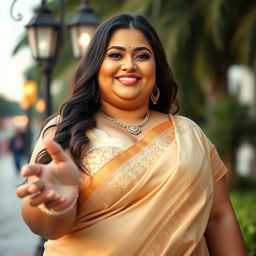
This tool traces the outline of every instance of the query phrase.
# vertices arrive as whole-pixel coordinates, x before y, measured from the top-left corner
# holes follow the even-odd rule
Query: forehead
[[[112,35],[109,42],[108,47],[114,46],[121,46],[127,48],[134,48],[140,46],[145,46],[152,50],[152,48],[149,43],[147,39],[141,31],[137,29],[129,29],[124,28],[120,29],[117,29]]]

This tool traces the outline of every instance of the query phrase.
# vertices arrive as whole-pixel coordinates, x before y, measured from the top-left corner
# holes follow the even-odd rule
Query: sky
[[[16,17],[18,13],[22,14],[23,18],[21,21],[17,22],[12,19],[10,15],[10,7],[13,1],[14,0],[1,0],[0,21],[0,29],[1,33],[0,46],[0,56],[1,60],[0,73],[0,95],[5,97],[9,100],[20,102],[23,96],[23,91],[24,73],[26,69],[32,62],[31,52],[29,48],[24,49],[18,54],[13,57],[11,55],[12,50],[26,30],[24,26],[29,22],[33,15],[33,11],[34,7],[40,5],[40,0],[17,0],[17,1],[14,7],[14,16]]]

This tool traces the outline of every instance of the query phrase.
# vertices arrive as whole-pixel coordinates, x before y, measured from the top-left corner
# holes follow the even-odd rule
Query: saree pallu
[[[79,195],[78,212],[76,224],[72,232],[56,240],[48,241],[45,246],[45,256],[74,256],[78,255],[99,256],[143,256],[171,256],[192,255],[204,256],[209,255],[204,235],[213,203],[214,183],[218,182],[225,174],[227,170],[220,159],[215,148],[196,124],[192,121],[184,117],[170,115],[170,120],[156,126],[139,141],[123,148],[119,139],[107,145],[105,140],[101,145],[100,136],[94,136],[98,141],[85,156],[85,164],[93,173],[92,178],[84,183]]]

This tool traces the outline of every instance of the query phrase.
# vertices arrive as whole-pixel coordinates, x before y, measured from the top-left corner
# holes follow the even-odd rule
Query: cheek
[[[151,64],[150,64],[144,67],[144,75],[147,76],[148,79],[153,81],[154,83],[156,79],[156,68],[154,63],[153,63]]]
[[[149,62],[148,62],[143,65],[145,67],[142,67],[144,71],[144,73],[152,76],[155,76],[156,70],[156,66],[154,61],[153,60]]]
[[[106,61],[102,63],[99,73],[99,76],[110,76],[114,74],[116,69],[115,65],[113,65],[113,63]]]
[[[106,80],[110,78],[112,78],[113,70],[113,65],[111,68],[111,65],[109,63],[105,62],[103,62],[99,70],[98,77],[98,83],[100,88],[104,88],[106,84]]]

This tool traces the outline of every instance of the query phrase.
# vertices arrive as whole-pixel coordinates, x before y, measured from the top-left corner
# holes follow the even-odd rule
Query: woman
[[[44,255],[158,255],[208,255],[208,247],[213,255],[245,255],[242,238],[228,195],[224,179],[226,170],[215,149],[198,126],[189,119],[175,115],[177,87],[169,68],[163,48],[155,31],[143,17],[126,14],[122,14],[113,17],[101,24],[95,33],[86,55],[82,59],[76,71],[74,79],[74,87],[72,95],[61,108],[59,114],[48,122],[41,133],[30,163],[22,169],[22,176],[29,178],[28,183],[17,189],[17,195],[22,198],[26,197],[23,201],[22,211],[24,220],[33,232],[47,238]]]

